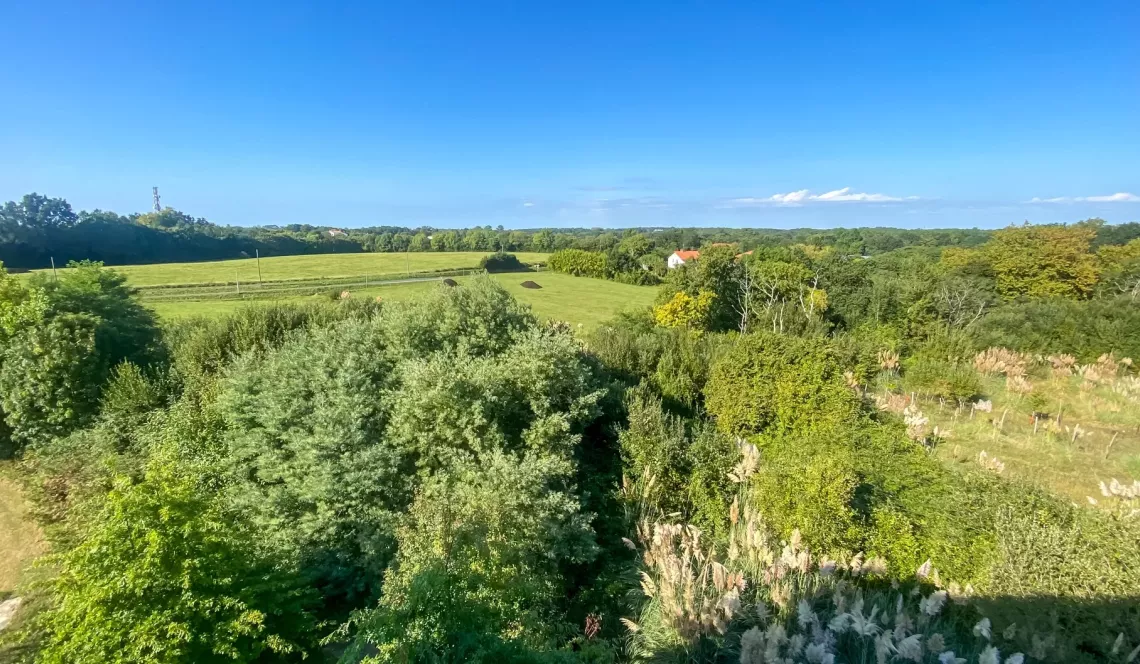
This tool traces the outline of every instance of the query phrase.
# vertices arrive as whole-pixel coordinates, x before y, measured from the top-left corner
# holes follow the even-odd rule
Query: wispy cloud
[[[1140,196],[1126,192],[1119,192],[1114,194],[1097,196],[1075,197],[1063,197],[1043,198],[1035,197],[1028,201],[1030,203],[1075,203],[1082,202],[1105,203],[1112,203],[1125,202],[1129,203],[1140,202]]]
[[[906,200],[917,200],[918,197],[901,198],[880,193],[853,192],[850,187],[830,191],[820,194],[811,194],[808,188],[781,194],[776,194],[766,197],[746,197],[729,199],[723,207],[745,207],[759,205],[775,205],[796,206],[813,202],[900,202]]]
[[[527,208],[535,206],[535,203],[528,201],[522,203],[522,207],[527,207]]]

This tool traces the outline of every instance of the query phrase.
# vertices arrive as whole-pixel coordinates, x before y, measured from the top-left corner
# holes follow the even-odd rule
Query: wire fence
[[[151,302],[191,300],[250,299],[262,297],[266,298],[313,295],[340,290],[432,281],[450,277],[470,276],[482,271],[472,269],[430,271],[376,275],[361,275],[321,278],[304,278],[287,280],[243,282],[238,281],[201,284],[184,284],[138,287],[137,292],[141,299]]]

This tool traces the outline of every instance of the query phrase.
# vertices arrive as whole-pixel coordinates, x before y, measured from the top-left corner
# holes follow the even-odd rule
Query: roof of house
[[[679,250],[674,252],[674,254],[683,260],[687,261],[688,260],[694,259],[699,257],[700,252],[696,250]]]

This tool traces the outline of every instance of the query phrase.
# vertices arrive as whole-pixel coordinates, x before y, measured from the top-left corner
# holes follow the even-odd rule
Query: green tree
[[[710,323],[710,314],[716,297],[714,293],[707,291],[701,291],[694,297],[685,292],[677,292],[667,301],[653,308],[653,315],[657,324],[662,327],[683,327],[695,330],[706,330]]]
[[[409,246],[409,251],[422,252],[431,251],[431,241],[426,233],[421,231],[417,233],[411,238]]]
[[[572,466],[564,460],[542,454],[512,455],[493,453],[477,464],[465,465],[429,481],[417,496],[406,525],[399,530],[399,557],[385,577],[381,604],[365,616],[354,650],[359,653],[371,646],[378,662],[472,662],[535,661],[526,653],[555,649],[568,626],[559,606],[569,588],[562,567],[591,561],[597,553],[592,529],[572,490]]]
[[[1095,227],[1087,224],[1063,225],[1026,225],[1012,226],[995,232],[992,240],[986,246],[986,252],[993,267],[999,293],[1007,298],[1023,295],[1034,297],[1059,296],[1069,298],[1084,298],[1090,296],[1099,280],[1099,268],[1096,256],[1090,253],[1090,246],[1098,231]]]
[[[79,219],[66,200],[47,197],[34,193],[24,195],[20,202],[9,201],[0,208],[0,226],[9,225],[34,229],[54,229],[72,227]]]
[[[8,276],[0,266],[0,404],[17,449],[30,441],[63,435],[91,421],[98,410],[99,396],[113,368],[124,360],[148,369],[165,362],[165,353],[153,314],[133,300],[122,276],[93,263],[72,263],[57,281],[38,278],[25,282]]]
[[[105,662],[192,663],[211,661],[255,662],[274,652],[278,656],[303,653],[312,646],[315,625],[308,609],[316,597],[262,550],[257,535],[240,512],[231,509],[201,484],[198,472],[188,472],[174,459],[156,458],[144,482],[132,485],[128,479],[119,479],[80,544],[54,559],[60,573],[51,583],[51,606],[37,621],[45,636],[38,661],[48,664],[100,664]]]
[[[555,237],[553,232],[544,229],[539,231],[532,236],[531,241],[531,246],[533,251],[542,252],[547,252],[555,250]]]

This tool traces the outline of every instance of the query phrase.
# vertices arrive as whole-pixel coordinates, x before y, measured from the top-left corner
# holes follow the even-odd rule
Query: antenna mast
[[[153,211],[157,213],[157,212],[161,212],[160,198],[159,191],[157,186],[152,188],[153,192]]]

